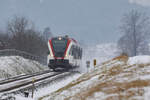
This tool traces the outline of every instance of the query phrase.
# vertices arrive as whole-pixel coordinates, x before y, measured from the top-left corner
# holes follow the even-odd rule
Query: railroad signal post
[[[97,62],[95,58],[93,61],[94,68],[95,67],[96,67]]]
[[[87,69],[87,73],[89,71],[90,65],[90,61],[86,61]]]

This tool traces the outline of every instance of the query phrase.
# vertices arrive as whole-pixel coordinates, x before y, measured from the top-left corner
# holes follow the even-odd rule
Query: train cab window
[[[54,54],[56,57],[63,57],[66,49],[68,40],[65,38],[60,38],[62,39],[57,38],[53,38],[55,39],[52,39],[52,43]]]

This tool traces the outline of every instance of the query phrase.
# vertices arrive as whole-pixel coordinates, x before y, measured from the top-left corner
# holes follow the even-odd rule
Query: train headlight
[[[62,40],[62,38],[60,37],[57,39]]]

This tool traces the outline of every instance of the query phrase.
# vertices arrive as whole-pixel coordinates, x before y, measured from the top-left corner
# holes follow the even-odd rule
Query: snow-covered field
[[[7,56],[9,57],[5,56],[7,57],[0,57],[0,79],[4,79],[9,77],[23,74],[30,74],[36,72],[42,71],[48,69],[48,67],[42,65],[35,61],[27,60],[29,59],[24,59],[23,57],[15,56]]]
[[[128,59],[128,57],[124,56],[119,56],[102,64],[102,65],[96,68],[95,68],[89,72],[82,75],[76,80],[54,92],[51,93],[38,100],[149,100],[150,94],[150,56],[142,56],[132,57]]]

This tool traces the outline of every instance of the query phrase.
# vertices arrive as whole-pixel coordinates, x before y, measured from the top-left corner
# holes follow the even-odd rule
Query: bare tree
[[[22,50],[24,47],[23,43],[24,45],[25,42],[24,41],[25,37],[24,39],[25,36],[23,35],[25,35],[27,30],[31,28],[30,26],[29,28],[29,22],[25,17],[21,17],[15,16],[12,20],[8,22],[7,27],[7,33],[11,35],[12,37],[12,39],[11,44],[13,48]]]
[[[40,35],[41,33],[36,30],[33,25],[29,20],[24,17],[19,17],[15,16],[9,23],[8,21],[7,30],[8,34],[11,34],[11,38],[9,42],[11,44],[11,48],[19,50],[28,52],[38,56],[41,56],[45,54],[47,50],[47,42],[46,44],[42,36]]]
[[[25,31],[26,30],[29,28],[29,22],[25,17],[21,17],[15,16],[12,20],[8,22],[7,28],[8,32],[14,35],[21,34],[23,34]]]
[[[8,49],[9,47],[9,42],[10,38],[8,34],[7,35],[4,31],[0,31],[0,49]]]
[[[148,17],[143,13],[139,12],[135,10],[132,10],[132,11],[124,15],[122,22],[121,29],[120,27],[122,34],[123,32],[123,36],[119,39],[118,44],[119,48],[121,49],[123,53],[127,53],[130,56],[134,56],[144,54],[148,54],[149,52],[148,44],[149,30],[150,26],[149,21],[149,17]]]
[[[52,35],[51,31],[49,27],[47,27],[44,29],[43,36],[44,40],[47,42],[50,38],[51,36],[52,38]]]

